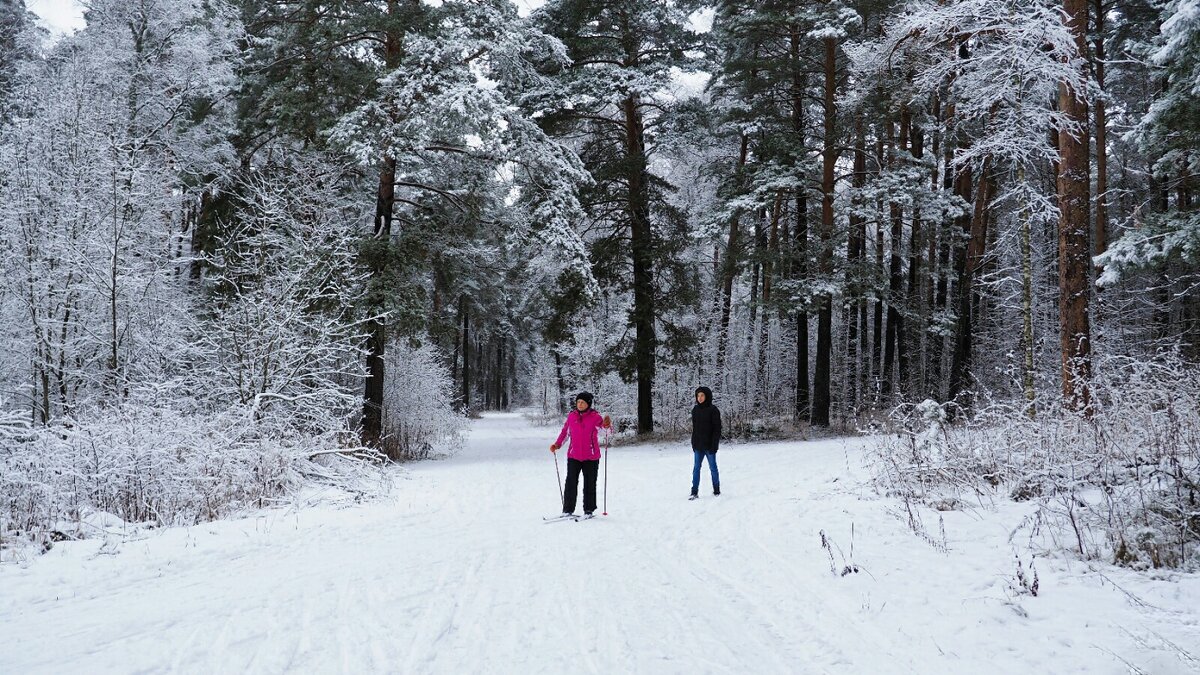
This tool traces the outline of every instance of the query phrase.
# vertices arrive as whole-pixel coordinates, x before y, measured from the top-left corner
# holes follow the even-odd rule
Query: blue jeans
[[[692,478],[692,490],[698,490],[700,480],[701,466],[704,459],[707,458],[712,480],[713,487],[717,488],[720,484],[718,469],[716,462],[716,453],[697,450],[694,449],[694,464]]]

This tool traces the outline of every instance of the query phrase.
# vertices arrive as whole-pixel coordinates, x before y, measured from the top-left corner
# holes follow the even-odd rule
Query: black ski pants
[[[576,507],[578,478],[581,471],[584,477],[584,484],[583,507],[585,513],[592,513],[596,508],[596,489],[600,460],[580,460],[568,458],[567,463],[567,475],[564,493],[563,513],[573,513]]]

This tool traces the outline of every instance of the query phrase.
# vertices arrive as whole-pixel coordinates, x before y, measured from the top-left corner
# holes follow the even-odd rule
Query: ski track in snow
[[[553,461],[546,449],[557,429],[536,427],[518,414],[493,414],[475,422],[465,451],[450,459],[417,463],[399,470],[393,497],[349,508],[332,505],[267,511],[255,517],[166,530],[101,553],[99,541],[70,542],[24,564],[0,566],[0,673],[562,673],[945,673],[1128,672],[1115,654],[1150,673],[1187,673],[1195,667],[1164,641],[1168,639],[1200,658],[1200,580],[1192,574],[1161,581],[1105,566],[1106,582],[1083,563],[1060,557],[1038,560],[1042,597],[1017,596],[1008,587],[1015,567],[1008,535],[1029,505],[944,514],[950,552],[940,553],[916,537],[862,484],[861,439],[731,445],[718,456],[725,494],[712,498],[705,471],[700,500],[687,502],[692,453],[676,444],[621,446],[610,451],[609,516],[583,522],[543,523],[541,517],[558,512]],[[818,534],[822,528],[848,557],[853,526],[854,557],[865,572],[834,577]],[[1133,604],[1115,582],[1153,607]]]

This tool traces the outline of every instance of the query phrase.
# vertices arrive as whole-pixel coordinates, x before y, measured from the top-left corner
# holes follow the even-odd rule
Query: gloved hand
[[[560,446],[556,444],[551,444],[550,449],[551,452],[554,453],[559,449],[560,449]]]
[[[612,421],[609,415],[604,415],[602,425],[606,429],[611,429],[612,425]]]

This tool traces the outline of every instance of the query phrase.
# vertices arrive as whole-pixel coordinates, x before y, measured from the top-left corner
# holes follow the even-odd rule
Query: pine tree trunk
[[[958,302],[947,394],[948,400],[955,400],[965,385],[966,370],[970,366],[966,362],[969,351],[970,326],[963,323],[970,320],[969,311],[970,303],[969,292],[965,297],[969,243],[971,236],[972,213],[965,213],[954,221],[965,243],[955,247],[950,240],[943,245],[948,256],[948,250],[954,246],[954,265],[953,276],[956,281],[955,296]],[[945,169],[947,180],[953,180],[953,193],[969,204],[973,202],[972,195],[973,180],[970,166],[955,169],[953,165],[953,148],[947,143],[945,150]],[[948,105],[946,115],[948,123],[953,123],[955,112],[954,105]],[[965,58],[968,54],[966,44],[961,44],[957,47],[960,58]],[[949,308],[950,299],[947,294],[944,307]],[[945,237],[949,240],[954,237]]]
[[[809,323],[807,310],[803,308],[795,314],[796,350],[796,416],[797,420],[808,419],[810,414],[809,363]],[[808,277],[808,238],[807,193],[805,188],[801,187],[797,191],[795,200],[796,206],[795,232],[793,238],[798,276],[802,278]]]
[[[729,235],[725,258],[721,271],[722,275],[722,297],[717,356],[717,376],[723,378],[727,356],[729,328],[731,316],[733,284],[738,270],[739,225],[741,216],[740,209],[736,209],[729,222]],[[735,172],[735,178],[739,183],[748,157],[748,137],[743,134],[740,140],[740,148],[738,162]]]
[[[1095,33],[1093,59],[1095,77],[1100,93],[1095,100],[1096,178],[1096,227],[1095,255],[1106,252],[1108,239],[1108,194],[1107,147],[1105,85],[1104,12],[1103,0],[1094,0],[1095,18]]]
[[[1028,201],[1023,199],[1021,217],[1022,320],[1022,350],[1023,354],[1022,385],[1024,395],[1028,404],[1028,414],[1032,417],[1035,413],[1033,311],[1032,302],[1032,273],[1031,216]],[[1022,190],[1025,184],[1025,169],[1022,165],[1018,171],[1018,184]]]
[[[984,160],[967,229],[968,242],[960,257],[959,281],[957,291],[959,301],[958,320],[950,383],[949,395],[952,400],[957,399],[965,390],[971,376],[975,311],[977,301],[974,279],[980,268],[986,247],[986,235],[987,210],[991,195],[990,158]],[[968,174],[965,180],[971,180]]]
[[[504,349],[505,341],[502,336],[498,341],[496,353],[496,367],[494,375],[495,388],[496,392],[495,395],[496,409],[503,410],[506,406],[504,384]]]
[[[760,407],[767,403],[767,394],[771,389],[769,362],[768,358],[769,346],[770,318],[772,314],[766,311],[771,302],[772,284],[775,272],[774,260],[778,259],[779,239],[779,223],[783,209],[783,192],[779,191],[772,207],[771,220],[766,244],[766,256],[763,262],[763,273],[762,296],[763,310],[760,324],[757,369],[758,373],[757,400]]]
[[[858,415],[862,367],[859,348],[861,322],[864,335],[866,330],[865,319],[866,304],[862,297],[863,291],[861,282],[857,279],[865,252],[865,221],[853,208],[849,216],[849,230],[847,244],[846,288],[849,296],[846,305],[847,344],[846,353],[846,405],[853,417]],[[853,162],[852,187],[859,192],[866,184],[865,141],[861,114],[855,116],[855,141]]]
[[[1072,409],[1090,411],[1090,396],[1089,383],[1091,373],[1089,304],[1090,290],[1089,201],[1090,162],[1088,136],[1088,109],[1085,92],[1076,92],[1065,82],[1059,86],[1059,107],[1069,119],[1079,125],[1078,135],[1073,135],[1066,130],[1059,131],[1059,168],[1057,183],[1059,211],[1059,303],[1062,362],[1062,382],[1064,403]],[[1088,25],[1088,0],[1064,0],[1064,13],[1080,54],[1086,53],[1086,33]]]
[[[751,275],[748,322],[745,343],[745,358],[740,369],[742,377],[742,387],[743,395],[753,408],[757,408],[757,381],[752,392],[750,380],[751,365],[754,361],[754,347],[758,315],[760,271],[761,247],[762,224],[761,215],[756,220],[753,236],[754,248],[751,266]]]
[[[809,328],[807,307],[802,307],[795,314],[796,352],[795,414],[797,420],[806,419],[810,416],[809,372]],[[800,48],[802,33],[798,24],[793,23],[790,27],[792,122],[793,141],[804,146],[805,135],[804,122],[805,94],[807,74],[800,62]],[[795,192],[795,232],[793,238],[795,273],[800,279],[808,276],[808,258],[807,186],[800,185]]]
[[[385,371],[384,366],[387,337],[387,327],[383,314],[385,310],[383,282],[387,272],[392,227],[395,190],[395,160],[387,157],[380,172],[374,228],[374,240],[369,244],[370,292],[367,311],[372,315],[367,324],[367,375],[365,386],[361,435],[362,444],[369,447],[378,447],[382,438],[382,423]]]
[[[364,388],[363,414],[360,435],[362,443],[369,447],[378,447],[382,439],[382,429],[387,326],[384,319],[386,294],[383,286],[387,273],[390,250],[395,198],[396,158],[388,156],[383,159],[376,196],[376,209],[373,235],[374,241],[369,244],[369,284],[371,289],[368,296],[367,311],[370,317],[367,323],[367,376]],[[401,37],[393,31],[386,31],[384,53],[385,66],[390,70],[399,64],[402,46]],[[393,16],[400,11],[396,0],[388,0],[388,13]]]
[[[189,278],[195,281],[201,280],[203,269],[204,253],[209,250],[211,229],[208,224],[211,217],[209,210],[212,200],[210,190],[205,190],[200,193],[198,206],[191,210],[190,219],[190,247],[192,258],[189,264]]]
[[[923,301],[924,295],[922,291],[923,280],[919,277],[920,263],[923,249],[919,243],[923,235],[920,208],[914,206],[912,217],[907,292],[907,304],[912,316],[917,320],[907,332],[909,341],[905,353],[910,355],[901,366],[901,377],[911,391],[920,393],[925,391],[924,370],[923,364],[924,340],[928,320]],[[911,136],[911,155],[918,162],[924,158],[924,135],[920,126],[913,126]],[[902,394],[907,392],[902,385]]]
[[[883,373],[883,338],[885,334],[884,314],[885,302],[881,294],[877,292],[873,300],[872,343],[869,390],[873,404],[878,403]],[[876,204],[876,210],[879,216],[875,218],[874,248],[875,268],[877,274],[884,275],[884,238],[882,224],[882,202]],[[884,143],[877,140],[875,148],[877,174],[885,164]]]
[[[491,369],[490,349],[488,343],[483,342],[478,350],[479,363],[478,364],[478,370],[480,386],[483,392],[483,410],[493,410],[493,396],[495,389]]]
[[[893,380],[903,380],[903,373],[896,375],[896,361],[900,362],[900,372],[907,369],[907,361],[903,353],[904,342],[903,317],[899,307],[904,296],[902,267],[903,245],[903,212],[899,204],[893,201],[888,205],[891,223],[890,240],[888,305],[884,361],[881,376],[881,394],[886,401],[892,395]],[[894,138],[894,124],[890,120],[887,125],[888,140],[891,147],[888,162],[893,169],[901,159],[900,152],[907,152],[907,111],[902,111],[901,133],[898,145]]]
[[[822,181],[822,208],[821,231],[819,237],[819,271],[825,279],[833,272],[832,247],[834,228],[834,213],[833,208],[835,180],[835,167],[837,159],[836,138],[836,56],[837,44],[835,38],[824,38],[824,123]],[[830,422],[831,392],[832,312],[832,297],[826,292],[819,297],[816,360],[812,411],[810,419],[811,424],[818,426],[828,426]]]
[[[469,413],[471,408],[471,364],[469,307],[464,301],[462,307],[462,344],[463,358],[462,381],[462,409],[465,413]]]
[[[930,331],[928,348],[925,355],[927,388],[925,394],[938,401],[942,401],[942,362],[946,349],[946,336],[942,335],[941,318],[946,310],[947,285],[946,277],[950,254],[946,243],[948,236],[945,227],[930,228],[929,237],[929,307],[930,315],[938,318],[936,331]],[[954,181],[950,179],[949,165],[950,157],[943,156],[942,135],[946,122],[942,116],[942,102],[940,96],[934,95],[934,126],[931,152],[935,159],[930,178],[930,186],[932,190],[952,191]]]
[[[461,351],[462,331],[463,325],[462,320],[465,301],[465,296],[460,296],[457,305],[456,321],[454,327],[454,344],[451,362],[451,381],[456,387],[459,377],[459,360]],[[461,400],[455,403],[455,409],[461,409]]]
[[[953,234],[951,229],[943,228],[938,235],[937,270],[937,280],[934,301],[934,310],[944,317],[949,308],[949,279],[952,273],[950,266]],[[931,373],[930,378],[932,385],[936,390],[932,392],[937,400],[942,400],[941,393],[947,390],[944,384],[944,369],[947,340],[943,326],[939,325],[939,332],[931,341],[930,367]],[[954,179],[952,164],[952,151],[948,142],[943,149],[942,190],[959,194],[961,186],[959,181]],[[947,106],[947,118],[952,117],[952,106]]]
[[[624,116],[626,161],[628,169],[629,213],[631,227],[634,301],[633,316],[635,327],[635,365],[637,384],[638,434],[650,433],[654,428],[652,395],[655,372],[656,344],[654,295],[653,288],[653,238],[649,215],[649,190],[643,121],[636,96],[629,96],[622,104]]]

